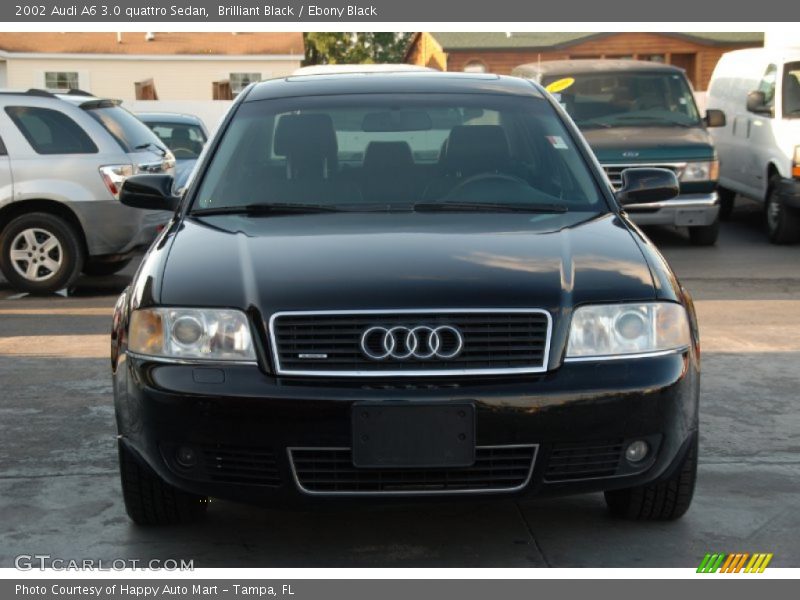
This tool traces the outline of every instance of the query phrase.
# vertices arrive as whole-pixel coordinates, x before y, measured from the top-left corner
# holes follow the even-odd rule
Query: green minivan
[[[534,80],[544,86],[570,115],[589,143],[615,189],[621,187],[623,170],[633,167],[660,167],[675,171],[680,183],[680,196],[663,202],[626,206],[626,210],[636,223],[643,225],[668,225],[687,228],[692,244],[703,246],[716,244],[719,228],[719,200],[717,192],[719,164],[713,142],[706,128],[724,126],[726,117],[721,111],[709,110],[702,118],[696,104],[692,88],[682,68],[657,63],[632,60],[582,59],[540,62],[522,65],[512,71],[513,75]]]

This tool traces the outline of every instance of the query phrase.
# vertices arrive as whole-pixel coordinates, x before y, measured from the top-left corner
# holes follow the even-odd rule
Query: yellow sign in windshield
[[[571,86],[575,83],[575,79],[570,77],[566,78],[562,78],[547,85],[545,89],[551,93],[557,93],[565,90]]]

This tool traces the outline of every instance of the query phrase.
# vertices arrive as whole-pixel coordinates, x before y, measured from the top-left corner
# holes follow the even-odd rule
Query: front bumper
[[[662,225],[685,226],[689,227],[711,225],[717,220],[719,212],[719,198],[717,192],[712,193],[682,194],[675,198],[667,201],[627,206],[625,210],[633,221],[640,225]]]
[[[516,494],[567,494],[628,487],[653,481],[668,473],[696,433],[699,374],[693,351],[623,361],[567,363],[546,374],[514,378],[446,379],[395,382],[275,379],[251,365],[208,368],[152,362],[129,356],[122,357],[114,376],[116,413],[121,442],[159,475],[174,486],[196,494],[262,504],[291,504],[368,496],[370,501],[401,496]],[[352,407],[361,402],[470,403],[475,406],[475,441],[480,450],[473,472],[496,472],[511,451],[518,460],[529,460],[529,468],[516,482],[459,491],[437,487],[444,470],[427,470],[414,476],[432,478],[427,489],[387,488],[376,492],[369,487],[377,474],[351,466]],[[339,463],[342,487],[309,485],[298,474],[297,451],[306,452],[304,465]],[[619,450],[635,439],[645,439],[653,450],[640,464],[629,464]],[[202,460],[189,469],[180,466],[176,458],[179,447],[190,447]],[[467,476],[467,471],[458,469],[454,476]],[[398,477],[397,469],[385,476]]]

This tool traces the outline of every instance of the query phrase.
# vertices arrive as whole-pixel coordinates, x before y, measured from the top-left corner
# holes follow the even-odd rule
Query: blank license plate
[[[354,467],[379,468],[465,467],[473,464],[475,457],[475,432],[474,406],[468,403],[419,405],[375,403],[358,403],[353,405],[352,414],[353,449],[352,453]]]

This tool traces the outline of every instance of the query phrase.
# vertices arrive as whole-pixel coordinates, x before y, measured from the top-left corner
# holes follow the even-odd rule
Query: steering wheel
[[[459,192],[464,188],[476,183],[492,181],[503,182],[510,182],[523,185],[530,188],[530,184],[522,178],[517,176],[503,173],[489,172],[484,172],[473,175],[464,179],[451,189],[447,196],[452,196]]]

